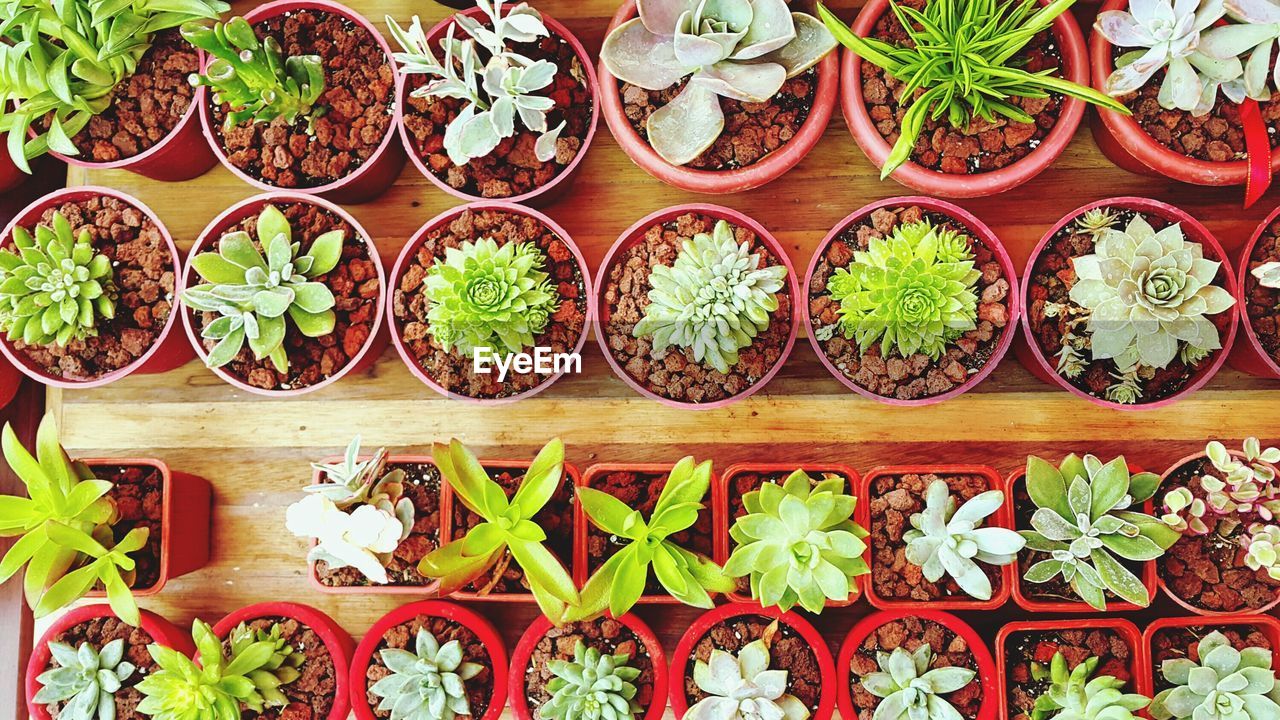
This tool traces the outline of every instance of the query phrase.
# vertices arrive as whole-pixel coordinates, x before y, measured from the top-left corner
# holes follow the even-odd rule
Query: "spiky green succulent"
[[[685,241],[672,266],[655,265],[649,277],[651,285],[643,317],[632,330],[636,338],[651,338],[654,351],[661,352],[672,346],[691,350],[695,361],[707,363],[721,373],[727,373],[738,361],[740,350],[750,346],[757,334],[769,328],[771,313],[779,308],[777,294],[786,282],[787,268],[780,264],[764,267],[762,255],[750,252],[747,242],[737,244],[733,228],[727,221],[719,220],[711,233],[700,233]]]
[[[471,715],[465,682],[477,676],[483,669],[482,665],[463,661],[463,649],[458,640],[452,640],[441,645],[435,636],[424,628],[420,628],[416,636],[413,651],[395,648],[387,648],[380,651],[380,656],[390,673],[375,683],[368,691],[381,699],[376,710],[390,713],[391,720],[453,720],[457,717]]]
[[[838,268],[828,283],[828,295],[838,305],[839,329],[847,339],[855,339],[864,354],[878,341],[885,358],[895,351],[905,358],[920,352],[934,359],[941,357],[949,344],[976,326],[978,297],[977,282],[980,277],[966,236],[935,226],[929,220],[897,225],[888,237],[871,239],[866,251],[856,251],[849,268]]]
[[[996,512],[1004,502],[1004,493],[996,490],[981,493],[958,507],[945,480],[935,479],[926,490],[926,505],[924,510],[909,517],[912,528],[904,534],[906,560],[921,568],[925,579],[936,583],[945,575],[951,576],[963,591],[979,600],[990,600],[993,592],[990,580],[980,565],[1001,566],[1011,564],[1025,545],[1025,539],[1013,530],[997,527],[981,527],[986,518]]]
[[[65,344],[96,335],[99,321],[114,318],[118,293],[110,257],[95,251],[89,229],[85,226],[76,234],[67,219],[59,212],[55,212],[50,226],[43,223],[36,226],[34,238],[24,227],[15,226],[13,232],[13,249],[0,249],[0,330],[6,331],[9,341],[21,341],[30,345]]]
[[[124,659],[124,639],[116,639],[107,643],[99,650],[86,642],[75,648],[62,642],[50,642],[47,647],[57,665],[41,673],[36,680],[42,687],[32,698],[35,703],[45,705],[59,702],[65,703],[58,712],[58,717],[67,720],[114,720],[116,713],[114,695],[135,672],[136,666]]]
[[[1064,654],[1056,652],[1047,668],[1033,662],[1031,670],[1034,679],[1051,683],[1048,690],[1036,699],[1030,720],[1136,720],[1134,713],[1148,706],[1152,699],[1140,694],[1123,692],[1126,682],[1112,676],[1092,677],[1100,662],[1098,657],[1090,657],[1070,669]]]
[[[240,700],[245,707],[260,713],[267,707],[282,707],[290,703],[287,697],[279,688],[295,681],[301,676],[299,669],[306,660],[305,654],[291,645],[283,638],[280,624],[276,623],[267,628],[253,628],[242,622],[233,629],[228,636],[230,658],[254,657],[254,653],[268,655],[267,660],[244,675],[254,686],[255,692]]]
[[[880,699],[872,716],[873,720],[961,720],[962,716],[943,696],[959,690],[974,680],[976,671],[961,667],[933,667],[934,655],[931,646],[926,643],[919,646],[913,653],[900,646],[889,653],[877,652],[877,660],[880,670],[861,677],[858,682],[865,691]]]
[[[748,643],[735,655],[720,649],[713,649],[708,661],[696,660],[693,675],[694,683],[707,697],[690,707],[683,717],[688,720],[807,720],[811,713],[801,700],[788,692],[788,671],[771,668],[771,645],[778,628],[776,620],[766,629],[761,638]]]
[[[553,660],[547,664],[554,676],[545,687],[552,695],[539,709],[539,717],[551,720],[629,720],[641,713],[642,708],[636,699],[637,688],[633,682],[640,676],[640,669],[629,665],[631,657],[626,653],[608,655],[586,646],[580,639],[575,646],[573,661]]]
[[[1198,642],[1199,662],[1188,658],[1167,659],[1162,663],[1161,673],[1165,681],[1174,686],[1157,694],[1148,710],[1155,720],[1272,720],[1280,716],[1280,692],[1272,666],[1272,650],[1254,647],[1237,650],[1221,632],[1213,631]]]

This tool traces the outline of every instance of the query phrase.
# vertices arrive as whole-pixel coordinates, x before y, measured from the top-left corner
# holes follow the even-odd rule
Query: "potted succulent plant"
[[[401,82],[394,69],[390,47],[373,25],[351,9],[329,0],[278,0],[257,6],[245,16],[218,23],[188,23],[182,27],[183,38],[205,53],[205,64],[190,82],[209,89],[200,106],[203,134],[223,165],[240,179],[266,192],[279,189],[320,195],[346,203],[364,202],[380,196],[397,178],[406,160],[402,147],[394,141],[395,108]]]
[[[835,40],[814,16],[793,10],[782,0],[754,0],[738,3],[700,3],[689,0],[626,0],[615,15],[601,50],[600,76],[605,119],[618,142],[636,164],[655,177],[680,189],[706,193],[734,193],[754,188],[776,179],[798,164],[816,144],[828,124],[838,92],[838,67],[834,56]]]
[[[876,718],[880,720],[906,720],[913,717],[940,720],[963,718],[967,720],[992,720],[996,719],[999,702],[994,693],[997,683],[995,666],[987,646],[973,629],[954,615],[934,610],[878,611],[860,620],[844,639],[837,662],[840,712],[842,718]]]
[[[598,124],[595,70],[584,47],[566,27],[523,2],[504,10],[502,0],[476,0],[477,7],[443,21],[426,33],[417,15],[406,30],[387,17],[387,25],[403,51],[394,55],[405,78],[397,104],[397,121],[404,147],[419,170],[441,189],[465,200],[485,198],[515,202],[544,201],[567,190],[572,175],[586,153]]]
[[[171,470],[162,462],[148,459],[86,459],[73,462],[59,444],[55,417],[47,414],[38,427],[35,456],[22,446],[8,423],[0,434],[4,460],[27,488],[27,497],[4,496],[5,517],[0,522],[0,537],[19,537],[0,562],[0,582],[6,582],[25,566],[24,587],[27,603],[37,618],[65,608],[84,596],[108,597],[114,615],[135,627],[140,617],[134,596],[156,595],[169,579],[197,570],[208,561],[211,490],[207,480]]]
[[[194,242],[182,282],[183,321],[190,341],[206,364],[221,378],[241,390],[268,396],[290,396],[314,391],[373,364],[387,341],[381,330],[386,280],[373,238],[343,209],[323,199],[295,193],[267,193],[237,203],[213,220]]]
[[[1127,112],[1120,103],[1091,88],[1082,35],[1070,12],[1071,0],[942,0],[873,0],[865,5],[851,28],[824,6],[818,6],[826,26],[847,49],[842,62],[842,106],[851,132],[866,156],[887,176],[927,194],[948,197],[973,197],[997,194],[1027,182],[1047,168],[1067,147],[1083,116],[1086,102]]]
[[[1021,308],[1013,264],[999,240],[983,222],[952,203],[920,197],[881,199],[842,219],[818,247],[806,274],[807,301],[803,310],[809,338],[821,362],[843,385],[863,396],[893,405],[925,405],[952,398],[976,386],[995,368],[1011,344]]]
[[[490,623],[480,615],[461,606],[439,601],[419,601],[397,608],[378,620],[355,649],[351,666],[350,681],[352,708],[357,720],[374,720],[387,717],[453,719],[464,716],[481,720],[497,720],[505,707],[508,690],[508,659],[502,637]]]
[[[682,635],[671,661],[670,703],[677,720],[746,720],[757,717],[771,717],[783,720],[830,720],[835,710],[836,692],[833,683],[836,673],[826,642],[813,626],[797,614],[770,608],[734,603],[722,605],[701,615]]]
[[[103,187],[81,187],[59,190],[37,200],[16,215],[0,237],[0,350],[16,368],[42,384],[66,388],[98,387],[136,372],[161,372],[183,365],[193,353],[175,329],[175,283],[180,271],[178,252],[168,231],[149,208],[131,196]]]
[[[601,327],[597,338],[613,371],[638,393],[675,407],[701,409],[720,407],[757,393],[778,372],[793,347],[800,319],[792,306],[799,293],[794,271],[785,250],[761,224],[738,212],[716,205],[694,204],[667,208],[642,219],[625,232],[607,253],[596,280],[595,312]]]
[[[1105,708],[1107,717],[1116,720],[1135,720],[1138,712],[1151,703],[1141,649],[1141,633],[1127,620],[1105,618],[1085,620],[1054,620],[1010,623],[1001,629],[996,640],[996,665],[1000,681],[1003,716],[1009,720],[1083,720],[1097,717]]]
[[[182,181],[201,175],[217,162],[201,136],[195,113],[204,93],[186,82],[186,75],[198,68],[198,53],[183,42],[177,27],[190,20],[215,19],[230,6],[219,0],[191,0],[179,3],[98,3],[79,0],[56,7],[42,2],[10,2],[0,27],[0,67],[5,67],[5,85],[0,91],[0,138],[5,139],[8,157],[4,164],[31,175],[30,159],[49,153],[70,164],[97,169],[126,169],[157,180]],[[0,176],[12,177],[1,168]]]
[[[1280,643],[1280,622],[1269,616],[1238,615],[1204,624],[1204,618],[1159,618],[1144,631],[1146,666],[1152,674],[1152,689],[1157,692],[1147,713],[1156,720],[1192,720],[1197,717],[1228,717],[1240,720],[1264,720],[1280,716],[1276,674],[1280,669],[1276,654]]]
[[[1026,540],[1015,532],[1003,489],[1003,479],[989,466],[934,466],[877,468],[863,478],[857,494],[864,499],[858,517],[870,532],[870,573],[866,584],[869,603],[882,610],[922,605],[949,610],[994,610],[1009,600],[1016,556],[1023,548]]]
[[[1206,615],[1241,612],[1268,612],[1280,603],[1280,519],[1280,484],[1276,477],[1275,463],[1280,462],[1280,448],[1263,448],[1256,438],[1248,438],[1241,451],[1228,451],[1221,442],[1211,441],[1204,452],[1180,460],[1165,473],[1155,500],[1164,520],[1180,537],[1157,564],[1161,588],[1182,607]]]
[[[392,339],[402,359],[418,379],[446,397],[479,402],[510,402],[538,394],[580,363],[580,352],[592,320],[590,275],[579,249],[560,226],[539,211],[506,202],[487,201],[452,208],[426,223],[403,248],[392,272],[392,292],[388,315]]]
[[[1020,362],[1040,378],[1102,406],[1123,409],[1150,409],[1164,406],[1202,387],[1223,364],[1236,334],[1235,276],[1223,250],[1209,231],[1185,212],[1158,201],[1131,197],[1102,200],[1069,213],[1043,237],[1029,259],[1024,276],[1024,342],[1017,348]]]
[[[1280,379],[1280,280],[1280,208],[1276,209],[1260,224],[1243,251],[1237,275],[1236,299],[1243,321],[1242,337],[1236,342],[1228,359],[1232,366],[1253,375],[1270,379]]]

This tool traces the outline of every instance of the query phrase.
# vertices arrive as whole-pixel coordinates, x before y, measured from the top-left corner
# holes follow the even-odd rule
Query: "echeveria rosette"
[[[688,79],[679,96],[649,116],[645,126],[649,143],[662,159],[676,166],[687,165],[711,146],[723,131],[725,120],[719,97],[754,103],[767,102],[781,90],[786,80],[811,68],[837,46],[834,37],[814,16],[791,11],[785,0],[637,0],[639,17],[619,25],[606,37],[600,55],[609,72],[620,80],[650,91],[664,90]]]
[[[807,720],[811,713],[799,699],[787,692],[788,671],[772,669],[770,653],[772,638],[777,629],[776,621],[766,631],[763,637],[746,644],[736,656],[723,650],[713,649],[708,661],[695,660],[693,676],[696,686],[708,696],[688,709],[684,716],[685,720]]]
[[[465,662],[462,645],[456,639],[440,644],[436,637],[424,628],[420,628],[416,634],[413,649],[383,648],[378,655],[390,673],[375,682],[369,689],[369,694],[381,698],[376,711],[389,713],[391,720],[454,720],[459,717],[471,717],[471,712],[465,684],[485,669],[477,663]]]
[[[1155,720],[1272,720],[1280,716],[1280,689],[1277,685],[1271,650],[1258,647],[1236,650],[1222,632],[1214,631],[1199,641],[1197,648],[1199,662],[1186,658],[1167,659],[1162,663],[1161,672],[1165,681],[1174,686],[1157,694],[1148,710]]]
[[[113,720],[117,717],[115,695],[138,668],[124,659],[124,640],[118,638],[103,645],[100,650],[85,641],[76,648],[61,642],[50,642],[47,646],[52,658],[58,664],[38,675],[37,680],[41,687],[32,698],[34,703],[47,706],[53,703],[62,703],[57,716],[63,720]]]
[[[869,673],[858,680],[859,685],[870,694],[880,699],[872,716],[872,720],[962,720],[963,716],[944,696],[959,690],[973,681],[977,674],[974,670],[962,667],[931,667],[935,656],[930,645],[926,643],[919,646],[913,653],[900,646],[890,653],[878,652],[876,658],[881,671]]]
[[[963,592],[981,601],[990,600],[994,594],[991,582],[979,563],[995,567],[1012,564],[1025,545],[1025,539],[1015,531],[998,527],[981,527],[982,523],[1004,504],[1004,493],[996,490],[980,493],[958,507],[945,480],[937,479],[930,483],[926,490],[924,510],[909,517],[912,528],[904,534],[906,560],[920,568],[926,580],[937,583],[945,575],[952,577]]]
[[[1031,673],[1033,680],[1050,683],[1049,688],[1035,700],[1029,720],[1136,720],[1136,712],[1148,706],[1152,699],[1140,694],[1123,692],[1127,682],[1112,676],[1092,677],[1100,662],[1098,657],[1089,657],[1069,669],[1065,656],[1060,652],[1055,652],[1047,669],[1038,663],[1032,662]]]
[[[634,684],[641,674],[641,670],[630,665],[631,657],[628,653],[604,654],[579,640],[575,647],[572,661],[554,660],[547,663],[547,668],[554,676],[545,686],[551,697],[539,707],[538,716],[546,720],[629,720],[641,714],[643,709],[636,698],[639,688]]]

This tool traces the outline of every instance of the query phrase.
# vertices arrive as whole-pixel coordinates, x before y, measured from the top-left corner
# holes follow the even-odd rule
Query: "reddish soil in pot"
[[[108,495],[115,503],[119,518],[112,526],[112,533],[117,542],[134,528],[145,527],[150,531],[147,543],[141,550],[129,555],[136,563],[136,576],[130,587],[137,589],[151,588],[159,581],[161,557],[163,506],[163,475],[157,468],[150,466],[109,466],[97,465],[93,467],[94,477],[114,483]],[[102,584],[98,583],[95,590],[105,590]]]
[[[388,630],[372,654],[371,660],[365,674],[368,688],[392,673],[381,659],[381,651],[388,648],[401,649],[414,653],[416,640],[419,630],[425,629],[434,636],[440,645],[456,640],[462,646],[464,662],[471,662],[482,666],[483,670],[465,683],[471,718],[484,718],[493,699],[494,677],[491,658],[482,641],[472,630],[461,624],[442,617],[419,615],[409,622],[403,623]],[[382,698],[370,692],[365,692],[368,706],[377,718],[390,718],[391,712],[377,709]]]
[[[335,330],[325,337],[305,338],[292,322],[287,323],[284,343],[289,361],[288,373],[279,373],[269,358],[256,361],[247,343],[236,357],[221,369],[250,386],[267,390],[284,390],[304,388],[320,382],[345,368],[363,347],[371,332],[375,318],[380,290],[376,264],[370,257],[366,239],[357,235],[352,225],[323,207],[310,203],[292,202],[288,203],[271,203],[285,215],[293,231],[293,242],[301,242],[302,252],[306,252],[317,237],[331,230],[340,229],[346,234],[341,259],[332,272],[314,279],[328,286],[335,298]],[[261,246],[256,234],[257,213],[253,213],[234,225],[220,229],[219,236],[236,231],[246,231],[260,251]],[[219,317],[217,313],[201,312],[196,318],[200,330]],[[217,241],[211,237],[202,252],[216,251]],[[204,348],[209,352],[218,342],[214,340],[204,340]],[[192,283],[200,282],[198,275],[192,272]]]
[[[1036,699],[1048,691],[1051,684],[1048,680],[1036,680],[1032,677],[1031,664],[1037,663],[1047,668],[1057,652],[1062,652],[1069,669],[1073,669],[1092,656],[1100,659],[1093,677],[1110,676],[1125,682],[1133,681],[1130,672],[1134,651],[1121,634],[1110,628],[1102,628],[1092,630],[1078,629],[1047,632],[1020,632],[1011,636],[1006,647],[1006,670],[1009,679],[1006,699],[1010,720],[1028,720],[1033,709]]]
[[[770,649],[770,669],[787,671],[787,693],[796,697],[813,713],[817,710],[824,680],[815,651],[799,633],[783,622],[778,622]],[[683,683],[684,693],[690,707],[709,696],[698,688],[693,678],[695,660],[708,661],[713,650],[721,650],[736,655],[748,644],[763,637],[774,619],[756,615],[740,615],[731,617],[711,627],[695,645],[683,677],[672,680]]]
[[[654,701],[663,702],[665,698],[655,698],[653,692],[655,677],[653,662],[642,639],[621,622],[608,618],[601,618],[593,621],[571,623],[559,628],[551,627],[533,648],[529,665],[525,671],[524,693],[530,708],[538,708],[552,696],[545,687],[555,676],[546,668],[549,662],[555,660],[572,661],[578,641],[605,654],[625,653],[630,656],[629,665],[640,670],[640,675],[633,683],[637,689],[636,700],[642,708],[648,708]],[[535,709],[532,716],[541,717]]]
[[[269,631],[274,625],[279,624],[282,639],[296,651],[304,653],[306,657],[299,669],[300,675],[298,679],[279,688],[290,702],[287,706],[279,708],[267,708],[262,714],[242,707],[241,720],[327,720],[333,706],[337,684],[334,661],[320,636],[311,628],[295,619],[282,617],[264,617],[246,622],[251,629]],[[224,641],[224,648],[229,649],[229,643]]]
[[[912,651],[927,643],[931,647],[935,656],[930,668],[947,667],[965,667],[978,672],[978,664],[965,639],[939,623],[912,617],[908,617],[886,623],[867,636],[852,657],[850,680],[853,704],[860,720],[870,720],[880,700],[861,687],[860,680],[862,676],[880,670],[877,660],[877,652],[890,652],[899,647]],[[963,717],[974,720],[982,703],[983,690],[979,674],[967,685],[944,697]]]
[[[1247,319],[1263,349],[1274,362],[1280,363],[1280,290],[1262,286],[1252,272],[1256,268],[1266,263],[1280,261],[1280,220],[1277,220],[1264,232],[1255,245],[1247,266],[1244,282]]]
[[[156,665],[146,648],[154,640],[144,629],[132,627],[114,617],[99,617],[74,625],[59,633],[52,639],[77,648],[83,643],[88,643],[96,650],[117,639],[124,640],[125,649],[124,660],[135,665],[137,669],[114,695],[117,720],[144,720],[148,717],[138,713],[136,707],[143,697],[134,687],[155,669]],[[57,720],[65,702],[57,702],[44,706],[53,720]],[[56,660],[51,659],[48,668],[61,667]]]
[[[544,331],[534,337],[534,347],[549,347],[553,353],[573,353],[586,328],[588,298],[582,270],[568,244],[547,226],[534,217],[502,210],[468,210],[426,234],[414,257],[406,262],[391,298],[398,332],[406,348],[426,374],[447,391],[474,398],[503,398],[526,392],[552,380],[554,376],[535,372],[519,373],[512,368],[500,383],[496,370],[487,374],[474,372],[473,356],[444,349],[431,335],[428,317],[431,302],[424,291],[424,281],[431,266],[444,260],[447,249],[460,247],[462,243],[488,238],[501,245],[530,241],[544,252],[544,268],[561,299],[559,309],[552,313]]]
[[[1261,629],[1243,625],[1217,626],[1207,624],[1202,626],[1162,628],[1154,634],[1151,641],[1152,663],[1154,682],[1154,691],[1158,693],[1173,686],[1164,677],[1161,668],[1165,660],[1187,658],[1199,663],[1198,644],[1202,638],[1215,631],[1221,632],[1236,650],[1254,647],[1275,651],[1269,638]]]
[[[350,175],[373,155],[392,126],[395,84],[394,71],[377,41],[366,29],[345,17],[320,10],[300,9],[252,24],[259,37],[271,36],[281,43],[285,57],[315,54],[323,60],[326,87],[316,106],[326,111],[309,126],[306,117],[289,124],[283,117],[264,124],[246,120],[225,133],[223,127],[227,106],[212,106],[213,134],[222,145],[231,164],[247,174],[277,188],[307,188],[329,184]]]
[[[409,536],[399,544],[387,566],[388,586],[424,586],[434,582],[419,573],[417,567],[420,560],[440,545],[440,472],[433,464],[406,464],[388,463],[387,470],[401,470],[405,472],[405,494],[413,502],[415,509],[415,521]],[[316,563],[316,575],[322,584],[333,587],[374,586],[365,576],[353,567],[331,570],[323,560]]]
[[[65,347],[28,345],[19,340],[13,341],[13,347],[50,375],[68,380],[92,380],[121,369],[137,361],[154,345],[164,328],[173,306],[175,282],[174,261],[160,228],[139,209],[119,199],[107,197],[94,197],[83,200],[65,202],[45,210],[38,223],[52,227],[54,212],[60,212],[69,222],[76,237],[85,228],[89,229],[95,251],[111,259],[118,296],[115,317],[109,320],[99,318],[96,337],[69,341]],[[12,238],[5,238],[4,243],[12,248]],[[25,227],[34,234],[35,224]]]
[[[777,293],[779,308],[770,315],[769,327],[757,335],[751,345],[739,351],[739,361],[725,375],[708,364],[695,361],[692,350],[673,346],[660,353],[653,349],[650,339],[633,337],[634,327],[643,317],[649,302],[651,268],[657,265],[672,266],[684,242],[699,234],[712,232],[718,220],[706,214],[686,213],[666,222],[650,227],[639,241],[617,254],[602,288],[608,320],[602,328],[609,350],[618,364],[632,379],[651,392],[676,402],[705,403],[723,400],[741,394],[760,380],[782,359],[791,330],[792,301],[789,281]],[[784,264],[755,233],[745,227],[733,226],[737,244],[747,243],[751,253],[761,255],[761,268]]]
[[[963,384],[989,361],[1002,339],[1010,320],[1010,281],[1004,274],[996,255],[964,226],[948,216],[915,206],[897,208],[881,208],[848,227],[824,249],[822,259],[814,269],[808,290],[810,315],[821,347],[831,361],[849,380],[875,394],[900,400],[917,400],[944,394]],[[827,284],[838,268],[848,268],[856,251],[866,250],[872,239],[886,237],[899,225],[927,220],[939,227],[962,233],[968,237],[975,266],[981,273],[976,289],[979,299],[975,329],[967,332],[948,346],[947,350],[937,361],[920,352],[904,359],[895,347],[887,358],[883,357],[879,341],[863,354],[855,340],[846,339],[839,325],[839,304],[827,294]]]

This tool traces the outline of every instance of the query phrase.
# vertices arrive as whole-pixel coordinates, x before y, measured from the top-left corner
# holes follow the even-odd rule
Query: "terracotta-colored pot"
[[[840,67],[834,51],[816,65],[818,81],[811,110],[804,124],[787,143],[750,166],[730,170],[710,171],[672,165],[661,157],[633,128],[624,111],[620,93],[621,84],[601,60],[598,70],[600,91],[599,96],[608,126],[620,146],[636,165],[654,177],[668,184],[686,191],[709,194],[731,194],[759,187],[777,179],[801,162],[817,143],[826,129],[835,105],[840,83]],[[608,32],[637,16],[635,0],[625,0],[611,22]]]
[[[454,207],[427,221],[404,246],[396,260],[390,276],[392,284],[387,297],[392,298],[429,233],[451,222],[465,212],[493,211],[525,216],[534,219],[558,237],[571,252],[578,266],[587,298],[594,297],[591,277],[585,260],[579,248],[566,231],[546,214],[528,207],[505,201],[481,201]],[[391,340],[402,360],[416,378],[436,392],[448,398],[476,404],[497,405],[515,402],[542,393],[563,376],[563,372],[552,375],[535,387],[514,395],[500,398],[476,398],[452,392],[428,375],[413,356],[403,337],[403,325],[395,315],[393,302],[387,302],[386,322],[390,330]],[[594,320],[592,303],[588,300],[583,330],[571,353],[580,355]]]
[[[382,327],[387,295],[387,278],[373,238],[354,217],[337,205],[323,198],[294,192],[278,191],[260,194],[236,203],[219,215],[204,228],[191,247],[188,258],[193,258],[205,250],[216,251],[216,245],[226,230],[248,217],[257,216],[266,204],[302,203],[318,206],[351,225],[357,238],[366,245],[370,260],[376,267],[380,289],[379,297],[372,316],[370,333],[355,356],[347,364],[325,379],[307,387],[282,390],[265,390],[251,385],[222,368],[210,368],[212,372],[237,389],[265,397],[293,397],[313,392],[336,382],[347,374],[364,372],[375,363],[390,340]],[[204,348],[194,311],[184,304],[180,307],[182,320],[189,343],[203,362],[207,363],[208,353]],[[188,264],[184,267],[181,288],[185,289],[201,283],[199,277]],[[353,242],[356,238],[348,238],[346,242]]]
[[[521,637],[512,655],[508,685],[510,689],[511,708],[517,720],[534,720],[533,710],[530,706],[526,682],[535,647],[553,626],[545,616],[538,616]],[[647,624],[629,612],[617,620],[627,628],[641,641],[648,653],[653,665],[653,699],[637,720],[660,720],[665,713],[669,682],[668,663],[663,649],[656,636]]]
[[[978,218],[955,204],[942,200],[919,196],[882,199],[865,206],[842,219],[827,235],[819,245],[808,266],[803,287],[804,296],[796,309],[803,315],[809,341],[823,366],[847,388],[864,397],[892,406],[909,407],[936,404],[963,394],[979,384],[991,374],[1007,352],[1015,337],[1018,320],[1022,313],[1022,298],[1014,265],[1008,253],[992,230]],[[945,393],[915,400],[903,400],[879,395],[855,383],[832,362],[816,337],[814,320],[810,312],[809,293],[815,274],[830,244],[852,225],[862,221],[878,209],[915,206],[947,216],[962,226],[993,253],[1010,288],[1008,296],[1009,317],[1001,337],[991,356],[979,371],[971,375],[960,385]]]
[[[505,707],[508,691],[508,657],[502,638],[490,622],[476,612],[455,604],[438,601],[418,601],[399,607],[380,618],[363,638],[354,651],[350,669],[349,684],[352,710],[357,720],[375,720],[376,716],[368,700],[368,681],[367,672],[384,635],[396,626],[413,621],[418,616],[442,618],[463,626],[474,633],[489,656],[493,687],[487,710],[484,715],[475,720],[497,720]]]
[[[1068,146],[1084,116],[1085,102],[1072,98],[1065,98],[1056,123],[1043,142],[1024,158],[998,170],[970,175],[949,174],[927,169],[909,160],[896,169],[891,177],[904,185],[932,196],[959,198],[990,196],[1007,191],[1025,183],[1047,169]],[[841,102],[846,122],[856,142],[876,168],[882,167],[893,148],[879,132],[869,114],[862,92],[862,59],[846,48],[843,52],[841,76]],[[1088,86],[1089,70],[1084,39],[1078,24],[1069,11],[1056,17],[1052,28],[1061,52],[1065,80]],[[858,36],[869,36],[881,16],[889,10],[889,0],[868,0],[851,27]]]
[[[836,690],[833,686],[837,672],[826,642],[813,625],[795,612],[784,612],[774,607],[765,608],[758,605],[730,603],[719,606],[700,615],[681,637],[672,658],[670,669],[670,704],[677,720],[681,720],[690,707],[684,688],[684,680],[694,662],[693,653],[697,644],[714,626],[741,616],[757,616],[775,620],[791,629],[810,646],[817,660],[822,680],[817,711],[811,715],[811,720],[831,720],[836,707]],[[842,717],[857,717],[842,714]]]
[[[596,336],[606,361],[621,380],[639,394],[673,408],[701,410],[718,409],[747,398],[763,389],[783,366],[793,349],[800,322],[800,309],[794,306],[803,302],[794,267],[785,249],[763,225],[743,213],[724,206],[700,203],[673,206],[654,212],[628,228],[610,248],[599,269],[592,302],[595,319],[598,325]],[[703,214],[752,231],[787,270],[787,282],[793,305],[791,315],[789,336],[776,363],[766,371],[761,379],[739,394],[718,401],[703,403],[682,402],[666,398],[650,391],[632,378],[613,355],[605,331],[610,314],[605,295],[610,273],[614,264],[626,250],[642,241],[648,228],[672,220],[685,213]]]
[[[182,365],[194,357],[194,353],[176,329],[176,312],[171,311],[155,342],[141,357],[124,367],[91,380],[71,380],[48,373],[15,347],[6,337],[0,336],[0,351],[11,364],[27,376],[47,386],[69,389],[94,388],[106,385],[136,372],[141,374],[164,372]],[[11,246],[13,231],[19,225],[29,229],[38,224],[40,216],[48,209],[63,203],[80,201],[96,197],[113,198],[134,207],[155,225],[172,259],[173,277],[180,277],[182,269],[177,248],[169,232],[156,213],[139,200],[123,192],[100,186],[82,186],[58,190],[36,200],[17,214],[0,235],[0,242]]]
[[[402,146],[394,140],[396,134],[394,122],[389,126],[375,152],[353,172],[333,182],[306,188],[278,188],[242,170],[231,163],[218,135],[218,127],[212,113],[212,94],[208,93],[199,101],[201,127],[205,142],[224,167],[241,180],[264,192],[283,191],[299,194],[318,195],[335,202],[357,204],[370,201],[382,195],[400,175],[406,160]],[[244,15],[245,20],[251,24],[302,10],[310,10],[339,16],[366,30],[377,44],[389,66],[395,68],[391,48],[376,27],[353,9],[331,0],[275,0],[258,6]],[[394,72],[395,84],[392,94],[393,98],[400,98],[403,76]],[[214,58],[201,53],[201,67],[205,68]]]
[[[739,463],[728,467],[721,475],[712,477],[712,506],[715,541],[715,561],[723,566],[735,548],[729,532],[737,518],[730,517],[729,496],[733,481],[742,474],[755,473],[762,475],[789,474],[800,469],[813,477],[832,472],[846,479],[847,490],[858,498],[858,504],[855,510],[855,521],[864,503],[862,496],[856,496],[862,478],[855,469],[847,465],[832,463]],[[827,601],[827,608],[847,607],[856,603],[863,591],[861,586],[866,577],[858,577],[853,585],[850,596],[846,602]],[[759,604],[752,596],[731,592],[727,596],[732,602],[753,605]]]
[[[1206,259],[1221,261],[1222,288],[1232,291],[1237,287],[1237,278],[1226,253],[1214,235],[1201,223],[1184,211],[1161,201],[1137,197],[1118,197],[1097,201],[1068,213],[1043,236],[1031,254],[1024,271],[1021,293],[1024,310],[1021,320],[1023,334],[1014,349],[1019,362],[1041,381],[1058,386],[1098,406],[1126,411],[1152,410],[1165,407],[1186,397],[1206,384],[1217,373],[1230,353],[1236,336],[1239,305],[1234,305],[1226,311],[1229,315],[1227,329],[1221,340],[1222,349],[1214,352],[1211,360],[1204,362],[1184,388],[1166,398],[1148,403],[1132,404],[1115,403],[1092,395],[1078,388],[1056,372],[1056,363],[1047,358],[1035,338],[1031,323],[1031,293],[1033,279],[1041,254],[1062,229],[1089,210],[1101,208],[1117,208],[1133,210],[1148,216],[1155,216],[1181,224],[1188,240],[1202,245]]]
[[[1280,219],[1280,207],[1277,207],[1257,228],[1242,252],[1237,270],[1236,283],[1233,288],[1243,331],[1228,356],[1228,362],[1233,368],[1255,376],[1273,380],[1280,379],[1280,365],[1263,347],[1257,331],[1254,327],[1247,310],[1250,285],[1257,285],[1250,273],[1251,258],[1261,240],[1268,232],[1273,223]]]
[[[563,197],[573,187],[572,177],[586,155],[597,130],[600,113],[598,85],[595,68],[586,49],[575,35],[561,23],[543,12],[543,23],[552,34],[563,39],[572,47],[586,74],[585,83],[595,99],[587,133],[574,159],[559,171],[551,181],[526,193],[500,199],[506,202],[532,204],[542,208]],[[396,123],[404,151],[415,167],[438,188],[455,197],[468,202],[480,201],[484,198],[461,191],[448,184],[429,168],[418,152],[413,139],[405,124],[405,110],[411,89],[403,76],[399,84],[396,107]],[[428,44],[435,49],[449,26],[456,24],[451,16],[442,20],[427,33]],[[484,18],[482,10],[469,1],[455,6],[469,8],[460,14],[480,19]],[[466,36],[462,31],[455,29],[455,36]]]
[[[1143,632],[1143,667],[1149,673],[1146,689],[1154,693],[1161,668],[1154,663],[1154,641],[1157,634],[1163,630],[1197,627],[1217,628],[1250,627],[1260,632],[1268,639],[1273,655],[1273,669],[1280,673],[1280,620],[1268,615],[1231,614],[1212,618],[1200,617],[1162,617],[1154,620]]]

